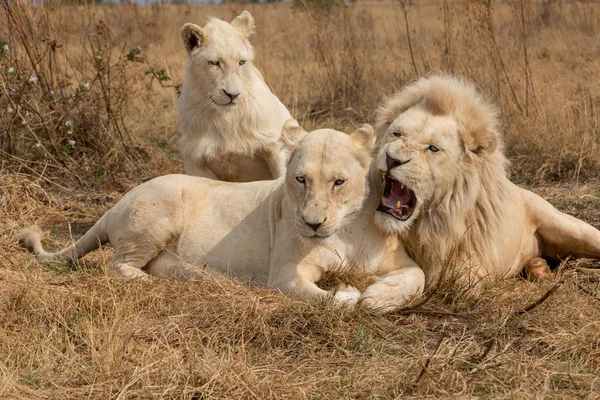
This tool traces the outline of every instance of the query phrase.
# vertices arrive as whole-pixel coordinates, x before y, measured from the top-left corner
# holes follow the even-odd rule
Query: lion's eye
[[[240,62],[239,60],[239,65],[242,66],[246,63],[246,60],[241,60]]]
[[[220,65],[220,61],[209,61],[209,63],[211,66],[215,66],[219,67]]]
[[[403,134],[399,131],[393,131],[391,132],[392,136],[397,137],[401,137],[402,135]]]
[[[427,148],[430,152],[434,153],[438,152],[440,150],[437,146],[433,145],[431,145]]]
[[[338,179],[334,181],[334,186],[339,187],[345,184],[346,182],[346,180],[344,179]]]
[[[305,177],[301,176],[296,176],[296,180],[300,183],[304,184],[305,182]]]

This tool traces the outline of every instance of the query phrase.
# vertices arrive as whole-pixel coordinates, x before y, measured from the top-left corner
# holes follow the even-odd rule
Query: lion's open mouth
[[[378,206],[377,211],[383,212],[391,215],[397,219],[404,221],[408,220],[412,214],[415,208],[417,200],[414,192],[401,182],[387,174],[384,175],[385,185],[384,192],[381,200],[381,204]]]

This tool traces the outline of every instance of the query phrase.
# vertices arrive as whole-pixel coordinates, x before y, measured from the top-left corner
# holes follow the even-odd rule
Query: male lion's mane
[[[379,143],[390,125],[401,113],[422,102],[433,115],[445,115],[453,117],[457,121],[459,136],[465,152],[453,177],[451,190],[443,193],[437,188],[430,202],[424,206],[421,214],[403,238],[406,242],[409,253],[424,270],[429,286],[438,278],[442,264],[461,269],[477,268],[482,265],[489,273],[497,268],[499,257],[498,240],[500,223],[509,215],[502,215],[502,205],[505,194],[507,160],[504,156],[497,109],[477,92],[473,84],[448,76],[439,75],[417,81],[389,99],[378,109],[376,129]],[[481,134],[486,131],[494,134],[486,136]],[[490,141],[489,136],[496,139]]]

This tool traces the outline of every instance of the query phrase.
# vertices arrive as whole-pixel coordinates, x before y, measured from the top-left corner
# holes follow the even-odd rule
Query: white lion
[[[219,272],[269,285],[291,295],[303,298],[327,297],[333,294],[319,288],[315,283],[329,266],[343,259],[360,259],[367,269],[384,275],[383,281],[366,291],[365,305],[375,307],[385,306],[399,296],[408,298],[423,288],[412,287],[390,299],[378,292],[396,278],[392,276],[422,274],[411,260],[403,264],[397,261],[407,257],[399,241],[379,232],[374,225],[372,212],[377,204],[377,196],[369,195],[367,178],[370,162],[369,152],[374,142],[374,130],[367,125],[350,135],[325,129],[306,134],[293,120],[284,126],[284,141],[293,149],[285,177],[277,180],[246,183],[231,183],[184,175],[168,175],[143,183],[129,192],[74,244],[56,253],[46,253],[41,244],[41,231],[35,226],[25,230],[22,241],[40,259],[68,259],[79,257],[98,248],[100,244],[110,242],[116,251],[110,266],[125,277],[134,278],[150,275],[183,279],[195,276],[199,269],[206,265]],[[361,293],[349,286],[333,295],[339,301],[356,302]],[[368,215],[361,211],[368,195],[368,203],[372,210]]]
[[[336,234],[319,240],[305,241],[300,251],[291,256],[289,252],[273,252],[268,285],[295,297],[310,298],[327,296],[328,292],[318,287],[316,283],[330,266],[350,261],[356,264],[364,271],[379,278],[362,293],[351,286],[336,292],[336,299],[351,304],[360,301],[362,306],[379,311],[389,311],[405,304],[423,292],[425,278],[423,272],[407,254],[402,243],[396,235],[389,235],[378,228],[373,219],[375,211],[380,202],[380,196],[373,186],[378,185],[379,175],[372,162],[369,168],[369,158],[365,155],[361,162],[360,176],[365,186],[360,195],[364,199],[362,207],[347,215],[345,225],[337,230]],[[339,138],[316,148],[302,147],[315,157],[315,162],[307,162],[305,153],[298,153],[291,159],[286,177],[287,192],[294,198],[303,198],[303,202],[288,202],[288,210],[282,210],[282,219],[291,219],[294,214],[298,231],[310,233],[313,221],[327,221],[328,217],[321,213],[319,217],[310,217],[315,210],[338,208],[341,202],[335,191],[341,191],[358,171],[336,169],[331,166],[339,164],[333,160],[339,156],[341,161],[354,151],[349,147],[340,145],[346,141],[343,134],[332,131]],[[361,134],[362,147],[371,148],[374,140],[374,131],[366,124],[361,130],[356,131],[353,135]],[[302,142],[307,133],[297,128],[292,135],[285,135],[287,144]],[[290,240],[284,235],[276,235],[275,248],[288,248],[285,243]],[[320,181],[310,176],[317,171]],[[364,181],[368,169],[368,179]],[[321,157],[325,162],[318,162]]]
[[[383,197],[375,218],[378,225],[387,232],[400,234],[406,245],[408,252],[425,272],[428,286],[437,281],[445,264],[464,280],[473,283],[487,277],[494,279],[514,276],[522,270],[527,261],[535,257],[556,259],[571,255],[578,257],[600,258],[600,231],[575,218],[560,212],[540,197],[513,184],[507,177],[497,109],[482,97],[471,84],[448,76],[432,76],[408,86],[391,98],[377,112],[377,165],[383,177],[379,192]]]
[[[212,18],[203,28],[189,23],[182,26],[181,35],[188,55],[182,91],[178,101],[181,135],[179,145],[184,164],[186,174],[221,180],[242,182],[279,178],[284,172],[284,157],[281,153],[280,140],[282,127],[290,117],[288,110],[270,90],[259,71],[253,66],[254,52],[248,39],[254,30],[254,20],[248,12],[244,11],[230,23]]]

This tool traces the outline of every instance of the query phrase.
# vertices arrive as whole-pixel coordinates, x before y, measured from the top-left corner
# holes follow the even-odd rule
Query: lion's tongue
[[[411,213],[414,207],[414,194],[410,189],[400,182],[389,178],[385,180],[384,194],[381,200],[383,204],[395,214],[401,217]]]

